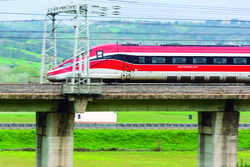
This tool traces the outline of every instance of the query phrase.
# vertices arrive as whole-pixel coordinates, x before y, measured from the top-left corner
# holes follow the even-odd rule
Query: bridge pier
[[[238,132],[239,116],[239,112],[198,112],[198,134],[199,132],[198,139],[198,167],[220,167],[224,166],[229,167],[233,167],[237,166],[237,152]]]
[[[53,167],[57,166],[64,167],[73,167],[73,141],[74,119],[74,113],[67,112],[57,113],[48,113],[36,112],[36,131],[37,135],[36,144],[36,167]]]

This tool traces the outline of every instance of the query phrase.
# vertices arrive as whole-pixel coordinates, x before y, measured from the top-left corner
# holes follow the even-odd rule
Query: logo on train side
[[[198,68],[198,66],[178,66],[178,68]]]

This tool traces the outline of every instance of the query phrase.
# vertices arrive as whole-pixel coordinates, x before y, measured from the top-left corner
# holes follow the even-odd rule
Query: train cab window
[[[97,54],[97,58],[103,58],[103,51],[97,51],[96,54]]]
[[[206,64],[206,58],[202,57],[193,57],[193,64]]]
[[[247,64],[247,58],[233,58],[233,63],[236,64],[243,64],[241,65],[246,64]]]
[[[166,60],[165,62],[165,57],[152,57],[152,64],[165,64]]]
[[[139,57],[139,63],[141,64],[145,64],[145,57]]]
[[[213,64],[227,64],[227,58],[213,58]]]
[[[111,59],[123,61],[123,55],[119,54],[115,55],[111,55],[109,59]],[[105,58],[106,58],[106,57],[105,56]],[[107,58],[108,60],[108,57]]]
[[[135,62],[134,60],[134,56],[130,55],[124,55],[124,59],[122,59],[126,62],[131,63],[138,63],[138,59],[137,58],[139,57],[135,57]]]
[[[172,59],[172,63],[175,64],[185,64],[186,62],[186,57],[173,57]]]
[[[67,67],[72,66],[73,63],[71,62],[69,62],[67,63],[57,67],[58,68]]]

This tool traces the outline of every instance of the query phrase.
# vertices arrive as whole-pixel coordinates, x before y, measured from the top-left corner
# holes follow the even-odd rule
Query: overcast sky
[[[126,19],[130,18],[134,19],[138,19],[155,18],[155,20],[167,19],[199,19],[203,20],[210,19],[216,19],[229,20],[233,18],[237,18],[243,20],[250,20],[250,0],[211,0],[207,1],[201,0],[137,0],[126,0],[114,2],[115,0],[111,1],[107,0],[88,0],[84,1],[78,0],[12,0],[0,0],[0,12],[19,13],[24,13],[45,14],[46,8],[62,5],[71,4],[72,1],[75,5],[79,3],[93,5],[93,4],[98,5],[109,8],[109,11],[107,12],[107,16],[115,18],[119,18]],[[34,15],[0,14],[0,21],[13,20],[42,19],[44,19],[44,16]],[[117,6],[121,6],[120,14],[119,16],[115,16],[111,14],[113,10],[111,6]],[[90,13],[91,11],[98,10],[91,7],[89,9]],[[104,17],[100,17],[97,19],[107,19]],[[90,16],[94,16],[92,13]]]

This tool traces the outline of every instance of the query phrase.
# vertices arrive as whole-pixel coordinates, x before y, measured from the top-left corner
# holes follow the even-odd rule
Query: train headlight
[[[48,76],[51,76],[52,74],[53,73],[49,73]]]

